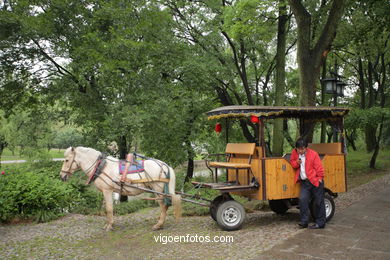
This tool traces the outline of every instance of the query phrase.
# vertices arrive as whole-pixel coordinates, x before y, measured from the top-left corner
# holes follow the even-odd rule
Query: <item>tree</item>
[[[210,69],[210,78],[213,82],[212,87],[222,105],[269,105],[274,104],[272,97],[272,77],[276,64],[274,44],[276,40],[276,24],[277,16],[273,1],[246,0],[242,1],[170,1],[162,1],[172,12],[177,25],[178,37],[197,47],[199,55],[207,55]],[[257,132],[255,125],[245,120],[241,120],[240,124],[244,138],[250,142],[256,142]]]
[[[341,23],[340,32],[342,33],[335,39],[335,57],[345,63],[343,70],[345,75],[350,77],[352,84],[356,85],[358,90],[353,101],[354,107],[361,109],[360,115],[367,118],[364,125],[364,133],[366,145],[366,150],[373,153],[370,163],[370,168],[375,168],[375,164],[383,134],[386,130],[386,113],[384,112],[388,106],[386,101],[390,95],[386,91],[386,86],[388,86],[388,75],[390,67],[389,46],[390,35],[388,27],[389,17],[387,14],[390,9],[390,4],[386,1],[376,1],[367,0],[363,1],[355,2],[349,6],[346,12],[347,19]],[[354,136],[359,125],[352,125],[347,133],[347,137],[350,139]]]
[[[286,2],[284,0],[280,0],[279,3],[278,31],[277,40],[276,66],[275,87],[275,100],[274,104],[277,106],[284,106],[285,85],[285,78],[286,50],[286,40],[287,38],[286,25],[288,21]],[[283,119],[277,119],[274,121],[273,136],[273,156],[282,156],[283,152],[283,142],[284,138],[283,131]]]
[[[333,0],[329,10],[329,7],[326,1],[321,1],[321,5],[317,8],[315,1],[308,3],[311,4],[310,9],[314,9],[310,14],[310,10],[304,6],[301,0],[289,0],[290,5],[293,12],[297,24],[298,40],[298,47],[297,58],[300,74],[300,105],[305,106],[315,106],[316,88],[316,83],[320,74],[320,69],[324,59],[329,51],[330,51],[332,42],[336,34],[336,30],[343,13],[345,2],[345,0]],[[328,13],[327,19],[325,21],[323,13]]]
[[[113,1],[93,1],[89,2],[71,1],[36,1],[32,2],[20,0],[7,3],[3,13],[5,17],[12,16],[14,20],[23,30],[11,31],[4,40],[7,46],[5,61],[11,64],[20,62],[24,59],[32,66],[34,59],[39,59],[42,66],[50,75],[32,74],[28,76],[39,80],[38,85],[34,87],[38,96],[45,93],[50,104],[55,105],[57,100],[65,111],[64,120],[79,126],[85,137],[84,144],[104,151],[108,143],[115,140],[119,145],[121,159],[137,144],[139,149],[151,156],[157,156],[171,163],[177,164],[187,158],[190,163],[194,158],[192,143],[198,115],[209,109],[209,90],[210,86],[206,64],[208,56],[191,51],[192,45],[174,36],[175,30],[172,26],[172,18],[167,9],[163,10],[157,1],[137,1],[133,2]],[[24,47],[19,51],[29,56],[16,56],[18,44]],[[162,128],[154,123],[164,118]],[[177,110],[181,110],[183,114],[177,119]],[[164,140],[171,141],[173,145],[166,144]],[[153,111],[158,118],[152,116]],[[177,130],[177,135],[171,134]],[[72,110],[69,114],[67,109]]]

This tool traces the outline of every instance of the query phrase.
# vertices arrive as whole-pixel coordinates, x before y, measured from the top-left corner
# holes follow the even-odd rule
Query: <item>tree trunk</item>
[[[299,104],[302,106],[315,106],[316,88],[316,84],[320,74],[320,69],[324,58],[327,56],[336,33],[336,30],[343,13],[346,0],[334,0],[330,9],[328,16],[318,39],[317,42],[311,42],[313,38],[313,33],[312,28],[318,28],[321,26],[312,26],[312,16],[303,5],[301,0],[289,0],[290,5],[297,23],[298,34],[297,39],[297,57],[299,72],[300,88],[299,95]],[[312,134],[308,133],[307,137],[309,142],[311,142]],[[305,125],[305,132],[313,125]],[[314,132],[312,128],[310,132]]]
[[[277,42],[276,67],[275,90],[275,106],[284,106],[285,84],[285,61],[286,39],[286,26],[288,19],[287,13],[286,4],[284,0],[280,0],[279,3],[278,31]],[[273,139],[272,152],[273,156],[282,156],[283,152],[283,119],[274,119],[273,135]]]
[[[120,135],[120,139],[118,144],[119,152],[119,158],[123,160],[125,159],[128,152],[127,147],[127,141],[126,136],[122,135],[121,137]]]
[[[380,142],[382,134],[383,128],[384,117],[382,114],[381,124],[380,122],[379,131],[378,137],[376,141],[374,151],[372,157],[371,157],[369,166],[370,168],[375,169],[376,160],[379,153],[380,146]]]
[[[290,135],[288,129],[288,121],[289,120],[285,119],[283,121],[283,129],[284,137],[287,141],[291,147],[292,148],[296,147],[295,146],[295,142]]]
[[[0,168],[1,166],[1,159],[3,151],[5,148],[7,144],[6,142],[1,140],[0,143]]]
[[[191,139],[190,139],[192,131],[193,125],[196,119],[196,114],[194,111],[194,105],[191,101],[189,112],[188,111],[189,117],[186,121],[186,130],[183,142],[185,145],[186,150],[187,154],[187,158],[188,162],[187,167],[187,173],[185,178],[185,182],[187,182],[191,180],[193,176],[194,168],[194,161],[195,153],[191,143]]]
[[[119,155],[122,160],[126,159],[126,156],[128,152],[127,149],[127,141],[126,136],[122,135],[120,138],[118,146],[119,150]],[[119,201],[122,202],[127,202],[128,200],[128,196],[120,195]]]
[[[366,107],[366,92],[364,78],[364,73],[362,60],[363,59],[359,58],[358,66],[359,82],[359,88],[361,97],[360,106],[361,109],[365,109]]]
[[[353,129],[350,135],[349,133],[348,135],[347,131],[345,132],[346,134],[345,133],[346,138],[348,141],[349,145],[351,145],[353,150],[356,151],[357,151],[357,148],[355,143],[356,135],[355,129]]]
[[[382,82],[378,77],[377,81],[379,85],[378,90],[378,91],[380,95],[380,99],[379,103],[382,110],[385,106],[386,102],[386,97],[384,89],[386,82],[387,79],[386,74],[386,67],[384,54],[380,55],[381,66]],[[370,161],[370,168],[375,168],[376,160],[379,153],[380,145],[381,140],[383,131],[383,125],[385,120],[384,115],[382,115],[380,124],[379,125],[379,130],[378,137],[375,138],[376,141],[375,146],[374,152]]]
[[[377,125],[368,124],[365,129],[365,134],[366,148],[367,152],[373,152],[376,147],[376,137]],[[370,108],[374,106],[375,102],[374,96],[373,79],[373,70],[372,63],[370,60],[368,63],[368,108]]]
[[[326,137],[326,122],[322,121],[321,124],[321,128],[320,143],[325,143]],[[325,106],[326,98],[325,88],[324,84],[321,83],[321,105],[324,106]],[[326,58],[323,60],[322,73],[322,77],[323,79],[326,78],[327,74],[327,68],[326,63],[327,59]]]
[[[187,173],[185,178],[185,182],[189,182],[193,177],[194,169],[194,159],[192,158],[188,158],[187,169]]]
[[[186,146],[188,163],[187,164],[187,173],[185,178],[185,182],[186,182],[190,181],[193,177],[194,169],[194,158],[195,154],[190,141],[187,137],[185,141]]]

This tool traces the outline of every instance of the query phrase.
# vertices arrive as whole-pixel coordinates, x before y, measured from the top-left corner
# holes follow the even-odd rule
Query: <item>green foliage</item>
[[[83,139],[84,139],[81,133],[76,129],[68,126],[59,129],[56,131],[55,136],[52,142],[52,146],[58,148],[62,148],[64,149],[73,146],[73,147],[80,146],[83,144]]]
[[[49,221],[57,219],[58,217],[64,215],[60,213],[56,213],[52,211],[49,211],[45,209],[46,210],[37,210],[34,215],[34,221],[37,223],[42,223],[49,222]]]
[[[59,180],[59,178],[55,179],[50,177],[49,171],[35,171],[31,169],[27,169],[22,167],[18,167],[13,170],[6,170],[4,175],[0,176],[0,221],[8,221],[15,217],[27,218],[34,217],[39,221],[48,217],[43,217],[43,211],[51,212],[52,216],[62,214],[63,212],[71,207],[71,203],[75,200],[74,191],[70,186],[66,185]]]
[[[376,132],[379,132],[380,127],[384,127],[383,128],[384,135],[380,137],[381,144],[385,146],[390,142],[390,135],[388,134],[390,130],[389,124],[390,120],[390,108],[386,107],[385,108],[377,107],[374,107],[366,109],[353,109],[345,119],[345,128],[350,130],[354,129],[359,130],[362,132],[367,128],[365,127],[370,127],[374,126]]]
[[[86,185],[87,177],[82,171],[78,171],[69,179],[68,184],[74,189],[76,196],[69,211],[73,213],[84,214],[98,214],[102,211],[103,197],[102,193],[96,189],[94,185]]]
[[[346,118],[345,125],[346,123],[346,127],[351,128],[359,128],[363,129],[367,126],[372,125],[376,125],[380,124],[384,119],[384,124],[390,120],[390,108],[372,107],[373,108],[363,109],[353,109]]]
[[[272,10],[271,8],[274,3],[268,1],[246,0],[241,1],[237,1],[234,6],[230,6],[225,8],[224,15],[224,28],[233,38],[238,40],[243,39],[249,40],[248,42],[262,41],[267,44],[271,41],[274,36],[270,31],[276,30],[274,26],[261,17],[261,14],[266,13],[267,10]],[[276,15],[269,12],[268,15]]]
[[[252,0],[230,1],[194,1],[148,0],[132,1],[16,0],[0,2],[0,75],[0,110],[0,141],[14,151],[20,151],[25,157],[38,158],[48,157],[44,150],[52,147],[89,146],[105,152],[108,143],[116,141],[122,152],[135,150],[163,160],[174,166],[207,152],[222,152],[224,147],[225,136],[213,133],[214,122],[207,122],[204,112],[218,106],[239,104],[274,105],[274,78],[277,31],[278,5],[287,1],[262,1]],[[356,56],[362,57],[365,68],[370,60],[376,72],[382,63],[376,53],[384,53],[384,66],[388,68],[389,55],[386,51],[388,17],[384,15],[389,8],[388,1],[365,0],[354,2],[349,0],[346,18],[340,27],[332,52],[337,52],[338,62],[344,74],[354,82],[358,79]],[[306,37],[313,45],[321,35],[330,6],[334,1],[302,1],[303,5],[312,16],[311,36]],[[286,105],[297,105],[299,95],[299,71],[294,68],[295,57],[287,53],[288,65],[287,72]],[[243,126],[231,126],[230,141],[240,142],[255,136],[255,130],[246,122]],[[297,28],[295,23],[289,20],[287,41],[288,53],[296,49]],[[377,119],[378,113],[374,111],[364,118],[358,115],[348,127],[355,127]],[[351,85],[353,102],[358,103],[360,93]],[[384,126],[384,145],[389,143],[390,129]],[[76,186],[80,194],[92,192],[89,197],[94,197],[93,191]],[[249,127],[249,133],[245,138],[241,133],[244,127]],[[385,79],[385,74],[377,75],[375,71],[374,78]],[[328,57],[328,65],[333,62]],[[374,95],[379,96],[379,89]]]
[[[8,165],[1,167],[5,174],[0,176],[0,221],[5,222],[12,220],[14,218],[20,218],[33,219],[38,222],[45,222],[57,218],[67,212],[86,214],[99,214],[102,210],[103,195],[93,186],[85,184],[86,180],[86,174],[77,171],[74,176],[67,182],[60,181],[59,174],[61,164],[58,162],[41,161],[33,164]]]
[[[12,115],[7,118],[0,118],[2,124],[4,124],[3,128],[3,132],[9,148],[14,149],[19,146],[22,154],[25,153],[31,156],[34,154],[34,150],[38,151],[40,149],[45,148],[47,149],[50,138],[50,125],[47,121],[47,117],[38,110],[31,111],[21,110],[17,110],[15,114]]]
[[[132,213],[148,207],[155,207],[158,205],[156,201],[138,199],[134,199],[126,202],[122,202],[118,204],[114,205],[114,214],[117,215],[124,215]]]

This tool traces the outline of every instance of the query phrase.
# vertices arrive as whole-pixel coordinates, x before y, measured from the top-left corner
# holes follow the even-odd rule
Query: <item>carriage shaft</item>
[[[143,191],[156,194],[163,196],[170,197],[172,197],[172,194],[166,194],[162,192],[160,192],[150,189],[142,187],[138,187],[138,186],[126,183],[122,184],[127,187],[143,190]],[[188,202],[202,206],[206,207],[210,207],[210,205],[208,204],[203,203],[188,199],[185,198],[181,198],[182,201]],[[121,183],[119,182],[115,182],[116,184],[121,185]],[[188,194],[185,195],[189,196]]]

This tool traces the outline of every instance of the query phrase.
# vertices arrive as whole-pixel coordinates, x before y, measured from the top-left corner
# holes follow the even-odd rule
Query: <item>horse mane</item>
[[[70,152],[74,150],[77,151],[84,153],[100,153],[100,152],[92,148],[79,146],[80,147],[68,147],[65,151],[64,153],[65,157],[69,155]]]
[[[87,147],[80,146],[73,148],[78,151],[86,154],[91,153],[95,154],[93,155],[101,154],[101,152],[93,148]],[[111,156],[107,156],[106,158],[110,160],[115,162],[119,160],[118,159]],[[65,155],[67,155],[67,151],[69,153],[71,151],[72,147],[70,147],[65,151]]]
[[[79,146],[75,148],[76,150],[81,151],[87,153],[92,151],[93,152],[98,152],[98,151],[92,148],[88,147],[85,147]]]

